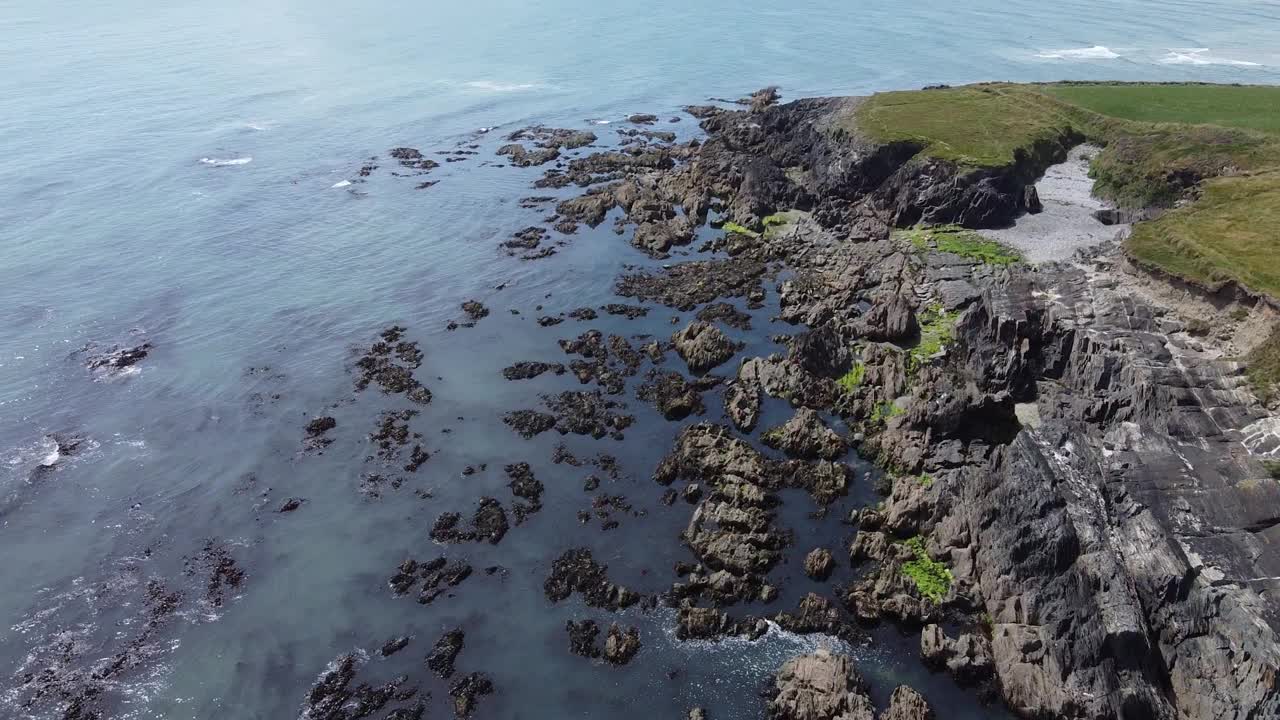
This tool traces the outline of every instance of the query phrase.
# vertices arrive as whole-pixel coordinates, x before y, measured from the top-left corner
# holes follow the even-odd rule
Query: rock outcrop
[[[772,720],[875,720],[874,708],[867,693],[867,687],[847,656],[833,654],[825,650],[820,650],[815,653],[794,658],[783,665],[776,677],[774,693],[768,704],[768,717]]]

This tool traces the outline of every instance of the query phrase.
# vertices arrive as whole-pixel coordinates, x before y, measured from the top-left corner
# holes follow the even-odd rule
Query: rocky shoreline
[[[607,451],[581,458],[559,443],[549,461],[583,471],[589,509],[553,504],[548,477],[517,456],[499,464],[503,487],[462,507],[419,516],[415,551],[379,573],[380,590],[437,609],[509,570],[469,559],[467,553],[504,548],[546,514],[607,532],[647,517],[641,493],[683,519],[678,535],[658,539],[687,550],[654,592],[611,573],[607,557],[568,538],[537,567],[540,608],[566,608],[560,651],[617,672],[645,662],[650,640],[634,622],[666,607],[678,642],[757,641],[774,629],[829,638],[834,649],[797,655],[778,667],[759,709],[772,720],[920,720],[947,715],[906,684],[880,688],[880,708],[846,648],[869,643],[869,627],[883,622],[919,638],[920,662],[986,701],[1026,718],[1264,718],[1280,714],[1280,489],[1267,462],[1280,458],[1280,419],[1251,388],[1241,363],[1219,343],[1239,313],[1275,320],[1268,302],[1212,299],[1145,273],[1109,241],[1060,261],[1032,265],[988,247],[974,253],[920,227],[1005,228],[1044,208],[1034,183],[1085,139],[1069,132],[1024,149],[1005,167],[974,170],[922,154],[919,142],[875,142],[849,123],[859,98],[819,98],[779,104],[776,89],[765,89],[736,103],[686,107],[704,132],[696,140],[649,128],[658,116],[633,115],[611,149],[593,132],[535,126],[506,135],[494,158],[541,175],[532,195],[521,206],[543,217],[502,241],[496,252],[529,261],[550,258],[582,228],[607,224],[655,262],[626,270],[613,281],[618,302],[570,310],[512,309],[547,335],[545,356],[503,358],[500,383],[561,383],[500,414],[512,448],[523,448],[542,436],[584,443],[633,442],[644,404],[679,431],[645,481],[618,493],[619,460]],[[418,420],[441,391],[417,378],[425,357],[411,329],[393,324],[352,354],[353,393],[301,423],[299,458],[323,455],[352,437],[369,443],[357,492],[364,501],[389,500],[439,463],[441,437],[425,438]],[[425,644],[399,633],[333,659],[302,699],[302,718],[424,718],[433,679],[404,674],[376,681],[377,662]],[[105,680],[144,661],[132,649],[160,630],[183,598],[147,585],[144,630],[110,668],[80,670],[81,656],[51,645],[21,676],[24,709],[57,700],[65,717],[103,717]],[[497,673],[479,669],[467,629],[451,623],[416,664],[446,684],[454,716],[483,715],[488,696],[504,692]],[[229,552],[212,541],[186,571],[204,584],[204,605],[220,608],[238,593],[245,575]],[[122,371],[149,357],[151,340],[87,356],[92,374]],[[446,330],[457,340],[495,320],[484,302],[470,298]],[[831,515],[849,534],[800,540],[786,504],[798,501],[816,528]],[[588,324],[603,319],[636,322],[667,310],[671,328],[656,334],[604,332]],[[327,414],[376,394],[389,403],[369,429]],[[415,148],[389,152],[415,178],[440,166]],[[844,513],[840,501],[874,483],[881,501]],[[793,593],[778,578],[791,556],[809,583]],[[314,504],[291,496],[271,511],[305,516]],[[855,451],[879,470],[859,474],[849,456]],[[690,720],[717,717],[711,704],[689,709]],[[777,306],[771,329],[750,313]],[[464,479],[488,471],[484,463],[461,470]],[[376,157],[360,168],[361,180],[377,170]],[[414,487],[417,500],[432,500],[430,488]]]
[[[570,162],[570,168],[609,167],[611,174],[581,177],[587,193],[558,205],[560,217],[595,225],[617,207],[636,247],[660,256],[689,241],[707,218],[726,227],[723,259],[670,264],[659,274],[619,280],[618,291],[687,311],[722,297],[759,296],[761,283],[780,274],[781,319],[799,326],[781,354],[744,359],[724,390],[725,413],[739,431],[752,431],[763,396],[785,400],[798,410],[790,422],[765,434],[764,442],[798,458],[837,457],[848,440],[828,430],[818,414],[832,412],[859,428],[860,448],[889,472],[884,503],[855,513],[850,559],[864,571],[854,584],[772,619],[799,632],[853,633],[857,624],[885,620],[922,629],[922,658],[1029,717],[1263,717],[1280,711],[1277,554],[1270,546],[1280,495],[1262,462],[1277,448],[1248,441],[1276,422],[1242,378],[1240,364],[1213,354],[1177,309],[1134,296],[1141,277],[1112,244],[1057,264],[1000,266],[905,240],[894,229],[921,223],[997,228],[1041,207],[1033,182],[1083,138],[1038,145],[1003,170],[975,171],[920,157],[909,143],[874,144],[841,124],[857,99],[817,99],[777,105],[768,96],[745,111],[699,108],[705,140],[622,155],[601,153]],[[771,491],[805,486],[820,506],[846,488],[843,472],[806,461],[770,462],[722,425],[689,425],[653,477],[660,483],[685,482],[681,495],[697,504],[683,538],[700,562],[681,572],[667,600],[680,606],[680,637],[758,636],[761,625],[734,609],[774,593],[765,576],[783,543],[770,526]],[[871,717],[847,675],[816,656],[782,669],[770,716],[800,718]],[[683,351],[719,331],[698,321],[672,337],[691,372],[705,371],[732,354]]]

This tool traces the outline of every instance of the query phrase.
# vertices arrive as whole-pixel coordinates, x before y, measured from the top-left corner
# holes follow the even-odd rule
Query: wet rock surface
[[[596,563],[590,550],[582,548],[565,551],[553,564],[550,573],[544,584],[545,597],[554,602],[565,600],[575,593],[579,593],[587,606],[617,611],[640,602],[641,597],[638,593],[610,582],[607,576],[607,567]]]
[[[420,590],[417,599],[420,604],[429,604],[449,592],[450,588],[456,587],[472,574],[472,567],[463,560],[449,560],[444,557],[439,557],[426,562],[421,562],[411,559],[404,561],[390,579],[389,584],[396,596],[404,595],[416,589]]]
[[[627,665],[641,649],[638,627],[629,627],[624,629],[614,622],[609,629],[603,652],[604,658],[613,665]]]
[[[429,670],[443,679],[449,679],[454,673],[454,663],[464,647],[465,635],[461,629],[454,629],[446,632],[439,638],[426,658],[425,663]]]
[[[456,543],[486,541],[492,544],[498,544],[509,530],[509,524],[505,510],[499,501],[490,497],[483,497],[472,517],[469,528],[461,527],[462,517],[459,513],[448,512],[441,515],[431,529],[430,536],[433,541],[444,543]]]
[[[357,375],[356,388],[358,392],[372,385],[380,386],[386,394],[404,394],[407,399],[419,404],[429,403],[432,398],[432,393],[414,377],[414,370],[420,368],[424,357],[416,342],[404,340],[406,329],[400,326],[392,326],[382,332],[379,340],[371,345],[356,362]]]
[[[92,346],[87,346],[81,351],[88,355],[85,365],[91,371],[106,375],[115,374],[121,371],[134,366],[147,357],[153,349],[153,345],[149,341],[126,347],[115,346],[105,351],[98,350]]]
[[[363,653],[348,653],[337,658],[309,691],[303,701],[301,716],[310,720],[358,720],[375,716],[388,711],[385,717],[420,718],[426,710],[418,694],[418,688],[404,675],[378,684],[357,680],[360,674],[369,669],[367,656]]]
[[[683,329],[672,336],[672,344],[675,350],[686,363],[692,372],[705,372],[725,362],[742,348],[742,344],[733,342],[717,327],[708,323],[697,321],[688,325]]]
[[[848,454],[849,444],[844,438],[826,426],[819,415],[811,409],[801,407],[788,423],[761,434],[762,442],[767,446],[784,451],[788,456],[805,459],[817,459],[834,460]]]

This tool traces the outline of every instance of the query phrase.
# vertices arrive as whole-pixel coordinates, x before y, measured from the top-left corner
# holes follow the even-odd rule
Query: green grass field
[[[1226,127],[1258,130],[1270,133],[1280,133],[1280,87],[1207,85],[1060,84],[1043,87],[1044,92],[1077,106],[1111,117],[1150,123],[1208,124]]]
[[[1188,84],[1061,83],[1044,85],[987,84],[943,89],[882,93],[866,99],[836,125],[843,131],[881,142],[905,141],[920,145],[920,155],[951,161],[964,168],[1032,167],[1039,172],[1051,159],[1044,151],[1084,139],[1104,146],[1091,165],[1095,193],[1123,207],[1172,207],[1189,198],[1195,201],[1136,228],[1126,248],[1137,260],[1213,289],[1228,281],[1238,281],[1250,289],[1280,297],[1280,87]]]

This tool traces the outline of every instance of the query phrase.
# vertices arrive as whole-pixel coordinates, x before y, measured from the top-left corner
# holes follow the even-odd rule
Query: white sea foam
[[[1223,65],[1241,67],[1260,67],[1262,63],[1220,57],[1208,54],[1212,51],[1208,48],[1170,48],[1165,56],[1158,61],[1163,64],[1190,65]]]
[[[540,83],[507,83],[488,80],[478,80],[464,83],[464,86],[471,89],[492,92],[508,93],[544,89],[546,86]]]
[[[243,157],[226,159],[204,157],[200,159],[200,163],[212,166],[233,166],[249,164],[252,160],[252,157],[247,156]]]
[[[1090,47],[1082,48],[1047,50],[1037,54],[1036,57],[1047,59],[1082,60],[1093,60],[1116,59],[1122,56],[1106,46],[1095,45]]]
[[[596,125],[607,125],[612,123],[612,121],[607,119],[599,119],[595,120],[590,120],[591,124]]]
[[[342,188],[350,186],[352,183],[348,180],[342,180],[332,185],[331,188]]]

